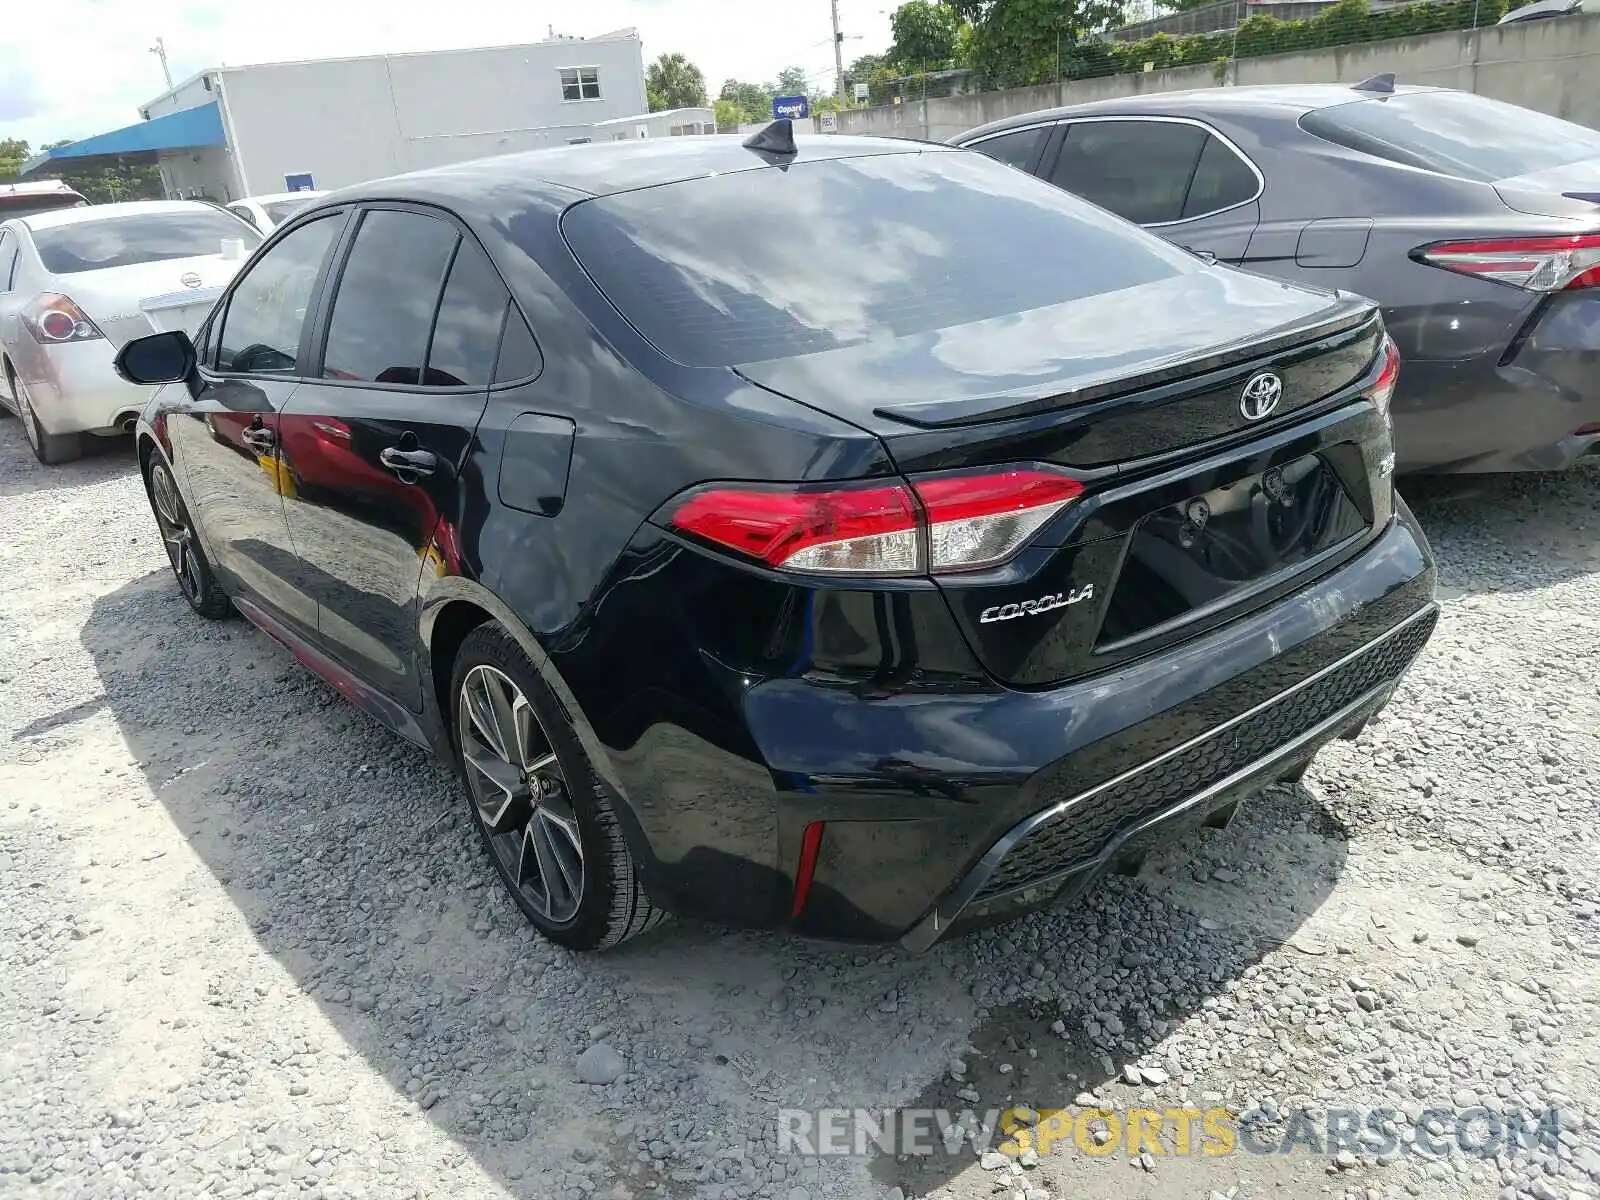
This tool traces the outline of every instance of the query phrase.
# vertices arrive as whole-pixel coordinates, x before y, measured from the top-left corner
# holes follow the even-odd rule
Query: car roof
[[[218,211],[214,206],[196,201],[161,201],[147,200],[93,205],[86,207],[57,209],[22,218],[23,224],[34,231],[86,222],[102,220],[125,216],[201,210]]]
[[[1008,117],[981,125],[951,140],[964,143],[970,139],[1044,121],[1094,115],[1206,115],[1243,114],[1274,115],[1294,120],[1308,112],[1343,104],[1381,99],[1388,96],[1452,90],[1410,85],[1396,85],[1392,92],[1361,92],[1352,85],[1323,84],[1267,85],[1208,88],[1138,95],[1077,104]]]
[[[332,203],[377,199],[408,199],[445,204],[477,198],[492,190],[496,194],[542,192],[553,188],[597,196],[773,166],[774,158],[746,148],[736,135],[705,135],[590,143],[515,153],[433,168],[344,188],[319,199]],[[949,146],[905,139],[840,135],[797,137],[796,163],[925,151],[949,152]]]

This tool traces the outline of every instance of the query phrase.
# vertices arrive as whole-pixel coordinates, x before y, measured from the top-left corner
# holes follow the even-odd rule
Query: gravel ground
[[[1355,742],[1327,750],[1303,784],[1253,799],[1227,830],[1202,830],[1151,856],[1138,878],[1114,878],[1083,902],[917,956],[676,923],[607,958],[576,958],[538,941],[492,881],[448,772],[363,718],[245,623],[208,624],[190,614],[170,581],[126,446],[58,470],[36,467],[14,421],[0,423],[0,558],[10,577],[0,611],[0,1193],[31,1196],[620,1197],[984,1197],[1525,1196],[1549,1200],[1600,1195],[1600,682],[1600,472],[1408,489],[1441,557],[1444,619],[1386,717]],[[1494,1157],[1388,1150],[1380,1138],[1277,1155],[1092,1154],[1069,1141],[1042,1156],[810,1157],[779,1141],[779,1109],[815,1106],[992,1108],[1008,1105],[1259,1109],[1279,1132],[1336,1108],[1393,1108],[1402,1139],[1425,1109],[1559,1110],[1545,1141]]]

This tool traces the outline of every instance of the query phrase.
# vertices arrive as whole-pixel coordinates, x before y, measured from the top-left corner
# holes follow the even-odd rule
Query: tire
[[[210,620],[226,619],[232,611],[231,602],[216,580],[193,528],[192,522],[168,464],[159,453],[153,451],[145,475],[147,494],[173,573],[183,595],[195,612]]]
[[[0,373],[4,378],[6,386],[6,394],[0,398],[0,420],[11,419],[18,415],[16,410],[19,406],[16,396],[16,392],[11,365],[8,361],[0,358]]]
[[[644,894],[617,818],[617,803],[597,777],[561,707],[504,626],[491,621],[472,631],[461,645],[452,669],[450,718],[469,811],[497,874],[524,916],[548,939],[576,951],[611,949],[659,924],[667,915]]]
[[[82,443],[79,434],[51,434],[45,431],[34,412],[25,386],[8,367],[7,380],[18,417],[21,421],[30,446],[39,462],[45,465],[59,465],[79,458],[82,453]]]

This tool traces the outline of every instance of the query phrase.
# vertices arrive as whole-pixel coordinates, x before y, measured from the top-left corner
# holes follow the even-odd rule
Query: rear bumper
[[[1398,469],[1401,473],[1470,473],[1561,470],[1600,450],[1600,434],[1576,432],[1600,422],[1600,296],[1579,293],[1550,297],[1507,351],[1456,361],[1404,358],[1399,389],[1392,406]]]
[[[124,419],[135,417],[143,410],[154,389],[126,383],[114,372],[113,361],[115,350],[109,341],[102,339],[45,347],[37,344],[24,335],[13,350],[16,369],[26,385],[36,415],[48,434],[115,431]]]
[[[1395,522],[1355,559],[1283,600],[1201,637],[1071,686],[1046,691],[868,696],[793,680],[771,681],[747,692],[743,707],[750,734],[783,785],[778,798],[779,868],[791,888],[799,876],[795,854],[808,825],[824,823],[814,875],[794,927],[819,936],[902,941],[919,949],[971,923],[1014,916],[1084,883],[1135,838],[1186,815],[1200,816],[1304,765],[1327,742],[1378,712],[1432,629],[1434,568],[1425,540],[1403,504]]]
[[[922,951],[953,931],[991,923],[1082,892],[1120,856],[1160,830],[1199,821],[1271,783],[1298,774],[1324,744],[1338,736],[1352,736],[1386,705],[1398,680],[1425,643],[1437,618],[1431,604],[1381,637],[1271,699],[1117,777],[1024,819],[998,839],[981,860],[900,939],[909,950]]]

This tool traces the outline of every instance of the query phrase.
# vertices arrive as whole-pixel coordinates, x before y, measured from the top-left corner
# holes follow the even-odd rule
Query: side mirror
[[[181,330],[156,333],[131,340],[120,349],[114,359],[114,367],[118,375],[127,382],[140,385],[154,385],[180,382],[189,378],[196,368],[197,355],[189,336]]]

